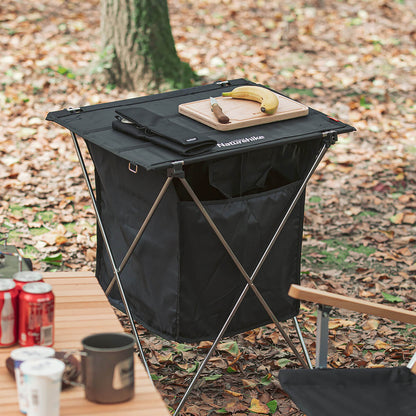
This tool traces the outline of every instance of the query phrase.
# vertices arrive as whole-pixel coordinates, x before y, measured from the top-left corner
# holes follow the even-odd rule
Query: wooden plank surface
[[[229,118],[230,122],[226,124],[219,123],[211,109],[210,99],[207,99],[180,104],[178,108],[179,113],[191,118],[217,130],[224,131],[233,130],[255,125],[259,125],[293,118],[307,115],[309,110],[307,106],[276,93],[279,101],[279,105],[276,113],[269,115],[261,112],[259,103],[254,101],[235,99],[228,97],[214,97],[223,111]]]
[[[123,332],[123,329],[97,281],[93,274],[84,272],[78,273],[43,273],[44,280],[52,285],[55,296],[55,350],[74,349],[81,349],[81,339],[90,334],[100,332]],[[115,416],[133,415],[138,416],[166,416],[170,414],[160,395],[150,381],[144,368],[138,357],[136,357],[135,374],[135,395],[133,399],[125,403],[106,405],[95,404],[86,400],[84,396],[84,390],[80,387],[74,387],[64,390],[61,394],[61,416],[83,416],[96,415],[104,416],[108,415]],[[0,348],[0,414],[10,416],[21,416],[18,406],[16,385],[14,380],[7,370],[5,362],[12,350],[20,346],[16,345],[9,348]]]
[[[297,285],[291,285],[289,292],[290,296],[297,299],[335,307],[339,308],[381,317],[405,323],[416,324],[416,312],[367,301],[315,289],[304,287]]]

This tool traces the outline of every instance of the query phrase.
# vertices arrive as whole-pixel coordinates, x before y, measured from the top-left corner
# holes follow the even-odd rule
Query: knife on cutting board
[[[220,123],[225,124],[229,122],[229,117],[224,114],[216,99],[212,97],[210,97],[211,107],[211,109],[217,119]]]

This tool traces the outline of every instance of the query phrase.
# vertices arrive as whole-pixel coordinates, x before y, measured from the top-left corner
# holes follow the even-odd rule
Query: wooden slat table
[[[81,339],[90,334],[100,332],[123,332],[123,329],[95,277],[90,273],[81,272],[77,273],[59,272],[61,273],[43,273],[44,280],[52,285],[55,296],[55,350],[74,349],[81,349]],[[161,397],[149,379],[145,370],[138,357],[136,357],[135,374],[135,395],[133,399],[125,403],[100,405],[87,401],[84,396],[84,389],[80,387],[72,387],[61,392],[61,416],[113,415],[122,416],[128,415],[143,416],[166,416],[171,415]],[[16,384],[14,380],[7,370],[5,362],[11,351],[20,346],[16,345],[9,348],[0,348],[0,414],[10,416],[21,416],[18,405]]]

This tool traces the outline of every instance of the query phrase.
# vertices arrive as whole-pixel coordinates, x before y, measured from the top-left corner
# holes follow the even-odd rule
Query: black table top
[[[205,99],[211,96],[218,96],[225,91],[230,91],[240,85],[259,85],[243,79],[238,79],[164,93],[72,109],[66,109],[49,113],[46,119],[54,122],[68,129],[85,140],[99,146],[124,159],[148,170],[153,170],[171,167],[174,162],[182,161],[185,165],[202,161],[216,159],[253,150],[313,139],[322,139],[325,132],[334,131],[336,135],[355,131],[354,127],[332,118],[316,110],[310,108],[307,116],[229,131],[218,131],[178,113],[178,105],[182,103]],[[197,155],[184,156],[173,151],[145,140],[139,139],[112,129],[112,122],[116,116],[116,110],[131,108],[132,106],[141,107],[159,114],[180,127],[192,130],[196,134],[216,141],[217,145],[205,152]]]

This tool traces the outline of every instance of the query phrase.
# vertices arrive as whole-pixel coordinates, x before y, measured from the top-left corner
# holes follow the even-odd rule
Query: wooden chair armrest
[[[381,317],[393,320],[416,325],[416,312],[367,301],[319,290],[292,284],[289,290],[289,295],[292,297],[300,300],[313,302],[319,304],[326,305]]]

